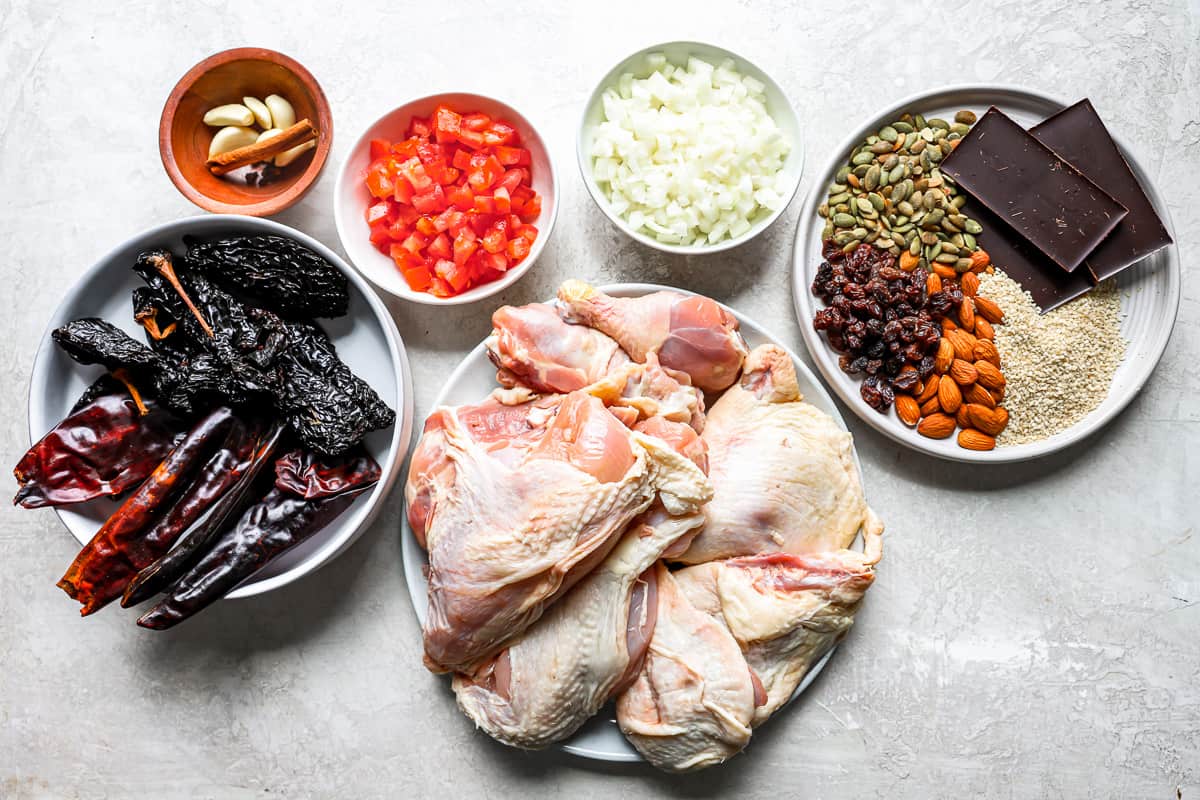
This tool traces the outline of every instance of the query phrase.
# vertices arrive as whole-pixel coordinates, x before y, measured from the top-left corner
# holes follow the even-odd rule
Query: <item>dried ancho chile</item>
[[[347,313],[349,299],[348,282],[345,276],[314,251],[291,239],[270,235],[228,237],[207,243],[187,238],[187,263],[227,290],[244,292],[253,300],[287,317],[340,317]]]
[[[85,392],[85,402],[30,448],[13,471],[20,487],[13,502],[27,508],[69,505],[98,497],[118,495],[141,483],[173,448],[184,427],[175,416],[152,400],[144,400],[145,413],[140,413],[133,399],[118,384],[115,390],[106,382],[109,391],[89,399]]]
[[[335,457],[319,456],[310,452],[294,451],[282,457],[277,464],[277,475],[282,470],[284,474],[259,502],[247,509],[233,529],[222,535],[210,551],[172,587],[161,601],[137,621],[140,626],[159,630],[170,628],[216,601],[283,552],[305,541],[348,507],[357,496],[371,488],[380,476],[380,467],[365,453],[350,453]],[[307,498],[302,494],[313,481],[293,482],[296,475],[323,475],[317,495]]]
[[[813,329],[824,332],[831,347],[840,354],[839,367],[848,374],[866,374],[859,391],[865,402],[877,411],[885,412],[894,401],[896,390],[908,391],[933,371],[936,348],[941,335],[939,319],[957,310],[964,297],[956,284],[928,295],[926,289],[927,272],[919,268],[906,272],[897,267],[894,255],[867,244],[859,245],[848,254],[832,241],[824,242],[822,262],[810,290],[827,305],[815,313]]]

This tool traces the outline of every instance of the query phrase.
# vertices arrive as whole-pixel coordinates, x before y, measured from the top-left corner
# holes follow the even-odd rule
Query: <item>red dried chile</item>
[[[810,290],[827,305],[814,314],[813,329],[824,332],[829,345],[840,354],[839,365],[848,375],[866,374],[859,390],[865,402],[882,413],[892,405],[896,391],[911,392],[919,381],[932,373],[937,345],[942,333],[938,320],[954,312],[963,301],[961,289],[953,283],[930,295],[926,291],[927,272],[919,268],[907,273],[897,267],[894,255],[864,243],[848,253],[829,239],[823,243],[823,260]],[[916,371],[901,372],[910,363]]]

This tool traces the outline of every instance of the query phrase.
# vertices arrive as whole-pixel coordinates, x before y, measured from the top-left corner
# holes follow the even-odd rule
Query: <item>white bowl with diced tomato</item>
[[[556,173],[545,144],[533,125],[511,106],[486,96],[464,93],[444,93],[408,102],[378,119],[358,138],[340,171],[335,190],[335,220],[339,238],[353,265],[378,288],[399,298],[425,304],[464,304],[484,299],[510,286],[533,266],[549,238],[556,219]]]

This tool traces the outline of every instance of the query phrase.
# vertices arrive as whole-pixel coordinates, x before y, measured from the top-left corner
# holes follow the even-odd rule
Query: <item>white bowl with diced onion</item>
[[[804,153],[798,116],[780,87],[758,67],[730,51],[705,43],[680,41],[648,47],[621,61],[601,80],[587,102],[577,139],[577,156],[583,179],[594,201],[617,227],[642,244],[670,253],[690,255],[718,252],[744,243],[772,225],[793,198],[802,176]]]

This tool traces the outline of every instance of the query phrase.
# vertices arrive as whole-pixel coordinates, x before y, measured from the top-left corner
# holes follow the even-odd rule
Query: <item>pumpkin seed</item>
[[[870,146],[871,153],[879,154],[891,152],[892,147],[892,143],[880,140]]]
[[[836,195],[830,197],[827,202],[833,207],[846,202],[850,199],[850,194],[844,191]]]
[[[864,180],[864,187],[869,191],[873,191],[879,184],[881,171],[878,165],[871,165],[866,172]]]
[[[858,210],[865,213],[873,210],[873,204],[868,198],[858,197],[855,201]]]
[[[925,118],[920,114],[915,114],[912,118],[912,123],[914,127],[918,130],[926,128],[927,124]]]
[[[891,249],[894,245],[893,239],[883,236],[882,236],[874,242],[876,246],[885,249]]]
[[[867,236],[868,232],[867,228],[863,227],[856,227],[851,231],[856,240],[861,240]]]
[[[964,136],[969,132],[969,126],[962,123],[955,123],[950,129],[952,134],[957,134],[959,137]]]
[[[844,182],[836,182],[831,184],[827,193],[830,195],[834,195],[846,191],[848,187]]]
[[[977,246],[977,241],[974,235],[967,233],[962,234],[963,244],[967,249],[973,251]]]
[[[903,215],[907,217],[912,217],[915,212],[914,205],[907,200],[897,203],[897,210]]]
[[[937,234],[931,231],[922,231],[920,234],[920,239],[921,243],[927,246],[931,246],[935,244],[939,241]]]
[[[917,155],[921,153],[927,145],[927,142],[922,138],[918,138],[912,145],[910,148],[910,153]]]
[[[900,164],[900,157],[895,153],[890,154],[882,164],[882,169],[889,171],[893,170],[896,166]]]
[[[958,247],[951,242],[947,241],[941,243],[941,252],[945,252],[957,255],[959,251]]]
[[[910,133],[914,131],[913,125],[908,122],[902,120],[892,123],[891,127],[901,133]]]
[[[897,165],[889,172],[889,183],[896,183],[904,179],[904,167],[901,165]]]
[[[847,176],[851,173],[851,165],[842,165],[836,174],[835,183],[840,184],[845,184]]]
[[[855,223],[854,217],[847,213],[838,213],[833,216],[832,221],[835,226],[841,228],[850,228],[854,227]]]
[[[977,118],[975,113],[969,110],[959,110],[954,117],[955,122],[967,125],[972,125],[976,122]]]
[[[956,256],[944,253],[939,255],[933,260],[939,263],[950,265],[956,265],[959,260]],[[968,263],[968,269],[969,267],[970,259],[965,259]]]
[[[939,118],[931,118],[926,123],[932,128],[949,129],[949,124],[946,120]]]
[[[867,198],[870,205],[873,206],[876,211],[884,211],[885,203],[883,197],[877,193],[869,193]]]
[[[834,243],[840,246],[843,246],[849,243],[858,241],[856,240],[851,231],[841,230],[832,236]]]
[[[829,209],[828,204],[823,202],[819,205],[818,210],[818,214],[822,217],[828,217],[829,213]]]
[[[878,135],[880,139],[888,142],[893,143],[897,140],[898,132],[893,126],[886,126],[880,130]]]
[[[963,227],[966,233],[977,236],[978,234],[982,233],[982,226],[977,221],[967,218],[963,224]]]
[[[964,273],[970,270],[973,264],[972,259],[963,257],[965,258],[958,258],[954,263],[955,270],[960,273]]]
[[[908,241],[908,250],[911,255],[916,256],[920,253],[921,245],[920,239],[915,236]]]
[[[856,154],[852,159],[852,164],[857,166],[871,163],[873,161],[873,157],[871,153],[866,151]]]

